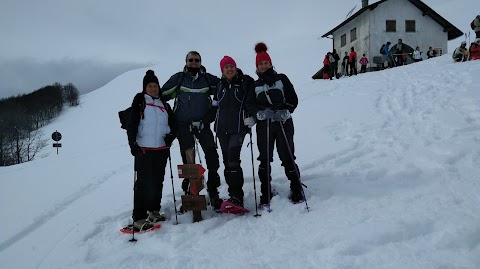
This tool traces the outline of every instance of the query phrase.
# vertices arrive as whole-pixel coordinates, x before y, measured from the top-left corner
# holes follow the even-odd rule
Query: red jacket
[[[480,60],[480,45],[475,43],[472,43],[470,47],[470,59],[473,60]]]
[[[357,58],[357,53],[354,51],[352,51],[349,56],[349,62],[352,62],[356,60]]]
[[[326,66],[330,65],[330,63],[328,55],[326,55],[324,59],[323,64]]]

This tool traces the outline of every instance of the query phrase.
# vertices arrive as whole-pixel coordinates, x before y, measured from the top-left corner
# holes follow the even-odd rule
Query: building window
[[[396,20],[387,20],[386,23],[386,32],[396,32]]]
[[[351,42],[357,39],[356,32],[356,28],[355,28],[351,30],[350,33],[350,38]]]
[[[405,26],[406,32],[416,32],[416,27],[415,20],[406,20],[405,22]]]
[[[344,47],[346,44],[346,34],[345,34],[341,36],[341,47]]]

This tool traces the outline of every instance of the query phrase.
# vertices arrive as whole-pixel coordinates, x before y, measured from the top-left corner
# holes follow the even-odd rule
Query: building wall
[[[448,33],[443,31],[443,27],[436,22],[429,16],[422,16],[422,11],[416,7],[407,0],[391,0],[383,3],[373,10],[370,17],[371,47],[371,56],[376,56],[380,55],[379,50],[382,44],[390,41],[393,45],[397,43],[399,38],[406,44],[414,48],[419,45],[420,50],[425,52],[421,55],[426,59],[426,54],[428,47],[441,48],[445,54],[447,50]],[[416,32],[406,32],[405,25],[405,20],[415,20],[416,28]],[[386,20],[396,20],[396,32],[386,32]]]
[[[345,51],[349,53],[352,46],[357,53],[359,58],[361,57],[362,53],[366,53],[369,47],[370,42],[369,27],[369,16],[370,12],[366,11],[362,16],[359,16],[338,30],[332,35],[334,39],[334,47],[339,55],[343,59]],[[357,38],[353,43],[350,38],[350,31],[354,28],[356,28]],[[346,34],[346,45],[342,47],[341,44],[341,36]]]
[[[372,66],[374,56],[380,56],[379,52],[381,45],[389,41],[394,45],[400,37],[404,43],[414,48],[418,45],[423,52],[422,57],[426,60],[426,53],[429,46],[442,49],[444,54],[447,53],[447,49],[448,33],[443,32],[443,27],[436,22],[429,16],[422,16],[422,11],[416,7],[407,0],[391,0],[380,4],[373,10],[367,10],[362,14],[332,34],[334,41],[334,47],[342,59],[345,51],[350,52],[350,48],[353,46],[357,52],[359,59],[365,53],[370,62],[370,66]],[[405,25],[405,20],[415,20],[416,32],[406,32]],[[396,20],[396,32],[386,32],[386,20]],[[350,30],[357,27],[357,38],[353,43],[350,39]],[[346,45],[341,47],[341,35],[346,34]]]

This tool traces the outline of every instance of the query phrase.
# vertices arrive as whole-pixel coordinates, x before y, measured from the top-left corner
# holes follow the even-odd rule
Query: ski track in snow
[[[19,232],[15,234],[11,237],[4,241],[0,245],[0,252],[26,237],[47,223],[63,211],[69,208],[72,204],[86,196],[91,195],[96,189],[100,188],[103,184],[109,180],[119,172],[117,170],[113,170],[106,173],[92,184],[92,183],[85,186],[77,192],[61,202],[57,204],[52,208],[46,212],[39,216],[34,219],[32,224],[28,225]],[[123,167],[118,170],[124,170],[131,167]]]

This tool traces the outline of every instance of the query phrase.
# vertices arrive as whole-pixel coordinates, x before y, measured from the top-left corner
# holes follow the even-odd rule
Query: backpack
[[[118,112],[119,120],[120,120],[121,128],[126,130],[129,121],[132,113],[132,107],[129,107],[126,109]],[[142,105],[141,114],[143,117],[143,112],[146,106],[145,100],[143,98]]]
[[[132,107],[129,107],[126,109],[118,112],[119,119],[121,126],[121,128],[126,130],[127,129],[127,125],[130,119],[132,110]],[[185,74],[181,74],[177,83],[177,90],[179,89],[183,80]],[[145,100],[143,98],[142,105],[141,115],[143,118],[143,112],[146,106]],[[164,100],[162,98],[162,102],[168,107],[168,103]],[[207,82],[210,89],[210,82],[207,76]]]
[[[475,19],[473,20],[472,21],[470,24],[472,30],[476,29],[475,28],[475,24],[474,23]]]
[[[383,44],[380,49],[380,54],[386,54],[384,50],[384,48],[385,44]]]

